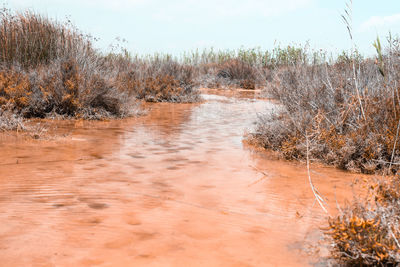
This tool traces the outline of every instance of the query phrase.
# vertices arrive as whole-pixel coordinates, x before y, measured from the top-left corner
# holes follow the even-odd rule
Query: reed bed
[[[0,62],[7,67],[20,66],[24,68],[34,68],[42,64],[48,64],[55,60],[68,57],[77,58],[80,56],[91,55],[95,52],[92,46],[90,36],[86,36],[81,33],[69,23],[62,24],[48,19],[32,12],[18,13],[14,14],[6,9],[1,10],[0,25]]]

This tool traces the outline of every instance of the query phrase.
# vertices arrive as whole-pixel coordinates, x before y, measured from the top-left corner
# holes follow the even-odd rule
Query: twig
[[[372,161],[385,164],[390,164],[391,163],[391,165],[400,165],[400,162],[392,162],[392,163],[387,161],[382,160],[378,160],[372,159],[370,160]]]
[[[310,186],[314,195],[315,198],[324,212],[328,214],[328,212],[324,205],[323,204],[323,198],[317,193],[316,189],[313,184],[312,181],[311,177],[310,172],[309,147],[309,145],[308,136],[306,132],[306,138],[307,152],[306,156],[307,160],[307,170]]]
[[[399,119],[397,127],[395,142],[394,143],[392,152],[391,159],[389,167],[389,171],[390,170],[393,163],[395,151],[396,146],[398,138],[400,123],[400,119]]]
[[[341,215],[342,213],[343,215],[343,212],[337,200],[336,190],[336,186],[334,188],[335,190],[334,191],[336,206],[337,208]]]
[[[390,234],[391,232],[392,237],[394,240],[398,248],[400,248],[400,246],[399,242],[395,236],[392,230],[389,228]]]
[[[260,170],[254,166],[248,165],[251,167],[262,174],[264,174],[262,175],[264,176],[259,179],[248,185],[249,187],[260,182],[261,181],[267,178],[269,178],[269,175],[264,172]]]

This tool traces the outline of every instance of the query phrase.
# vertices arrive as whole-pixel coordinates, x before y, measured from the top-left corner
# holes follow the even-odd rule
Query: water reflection
[[[160,138],[164,138],[173,137],[173,135],[176,135],[184,129],[184,125],[190,120],[191,116],[192,109],[199,104],[181,104],[159,103],[150,103],[145,106],[149,109],[149,113],[143,122],[144,127],[156,134],[160,135]]]

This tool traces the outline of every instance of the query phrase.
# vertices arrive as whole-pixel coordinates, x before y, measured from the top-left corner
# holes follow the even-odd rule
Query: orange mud
[[[268,112],[274,105],[257,97],[257,92],[221,93],[215,96],[215,91],[204,91],[205,102],[198,104],[148,104],[149,114],[143,117],[105,122],[70,121],[48,122],[51,132],[58,134],[56,138],[34,140],[11,134],[3,134],[0,139],[0,266],[306,266],[319,260],[307,254],[308,246],[317,242],[322,237],[318,228],[327,222],[324,213],[315,203],[308,181],[305,164],[275,160],[263,152],[257,152],[243,145],[243,135],[252,129],[258,112]],[[331,214],[336,213],[335,192],[340,203],[352,194],[350,184],[356,176],[330,168],[313,166],[312,174],[316,187],[328,200]]]

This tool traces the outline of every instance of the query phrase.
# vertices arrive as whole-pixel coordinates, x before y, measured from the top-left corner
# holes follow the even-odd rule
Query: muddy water
[[[34,140],[12,135],[3,135],[0,140],[0,266],[289,266],[302,266],[311,264],[316,260],[305,253],[309,244],[316,243],[321,236],[318,228],[324,221],[324,213],[315,203],[308,181],[305,165],[275,160],[263,152],[256,152],[242,144],[243,134],[252,129],[258,113],[270,110],[274,106],[269,101],[257,98],[253,94],[219,95],[207,90],[204,95],[205,102],[200,104],[150,104],[148,115],[138,118],[105,122],[85,122],[81,121],[50,123],[56,138]],[[350,194],[350,184],[354,176],[333,169],[313,166],[312,177],[320,192],[327,198],[331,213],[335,213],[335,196],[340,201]]]

